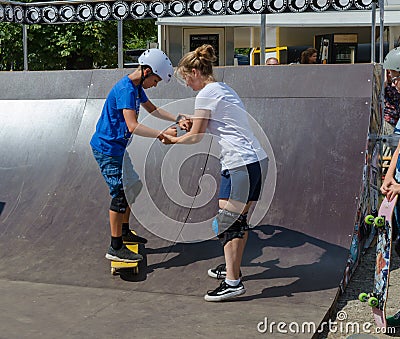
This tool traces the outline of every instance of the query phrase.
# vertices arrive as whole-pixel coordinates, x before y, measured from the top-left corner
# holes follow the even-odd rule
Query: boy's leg
[[[131,231],[129,225],[130,214],[131,210],[129,206],[128,206],[126,211],[123,215],[122,220],[122,238],[124,243],[127,244],[135,244],[133,243],[146,244],[148,240],[144,238],[139,236]]]
[[[123,157],[113,157],[107,156],[93,149],[93,154],[99,166],[104,179],[109,188],[111,199],[109,210],[109,216],[111,239],[111,243],[106,254],[106,258],[110,260],[128,262],[136,262],[144,259],[141,255],[131,251],[123,244],[122,235],[122,227],[123,217],[126,211],[128,204],[123,190],[122,181],[122,167]]]
[[[121,237],[122,235],[122,230],[123,214],[110,210],[109,209],[110,228],[112,237]]]
[[[131,210],[129,206],[128,206],[125,213],[123,214],[122,223],[125,224],[129,224],[130,214]]]
[[[116,261],[129,262],[137,262],[142,260],[143,258],[140,254],[130,251],[123,243],[122,228],[122,224],[124,219],[127,212],[129,213],[130,211],[124,195],[123,190],[121,190],[118,195],[112,199],[109,212],[110,221],[111,239],[111,244],[106,254],[106,258],[110,260]]]
[[[140,193],[143,185],[137,173],[134,168],[130,157],[128,152],[125,152],[124,156],[123,165],[123,171],[122,175],[124,187],[124,191],[128,204],[126,211],[123,216],[122,225],[122,235],[124,243],[129,244],[137,243],[146,244],[148,240],[135,234],[130,230],[129,225],[130,214],[131,210],[129,206],[135,202],[137,197]]]

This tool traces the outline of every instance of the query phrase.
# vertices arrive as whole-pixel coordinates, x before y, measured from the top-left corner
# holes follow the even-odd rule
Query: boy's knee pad
[[[133,184],[126,186],[124,192],[125,190],[125,196],[128,202],[132,204],[136,201],[137,196],[140,194],[140,193],[142,189],[143,185],[141,181],[139,180]]]
[[[111,210],[118,213],[125,213],[128,206],[128,203],[123,190],[121,190],[119,194],[111,200],[110,209]]]

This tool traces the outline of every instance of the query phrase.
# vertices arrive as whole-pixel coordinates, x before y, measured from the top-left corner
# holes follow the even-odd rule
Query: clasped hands
[[[162,133],[158,137],[161,142],[165,144],[173,144],[176,142],[177,136],[177,128],[176,126],[172,126],[162,131]],[[192,126],[192,121],[191,119],[186,117],[185,115],[179,114],[177,118],[176,124],[178,125],[180,129],[185,130],[186,132],[190,131],[190,130]]]

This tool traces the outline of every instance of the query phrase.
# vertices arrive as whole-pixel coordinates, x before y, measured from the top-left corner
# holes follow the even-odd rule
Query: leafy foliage
[[[250,54],[251,48],[235,48],[235,54],[248,55]]]
[[[117,52],[118,48],[117,29],[117,21],[77,23],[54,25],[27,25],[28,37],[28,62],[30,70],[84,69],[89,68],[117,68]],[[0,70],[23,70],[23,54],[22,25],[10,23],[0,23]],[[157,30],[154,19],[125,21],[123,25],[124,41],[124,50],[136,48],[146,48],[147,42],[155,42],[157,38]]]

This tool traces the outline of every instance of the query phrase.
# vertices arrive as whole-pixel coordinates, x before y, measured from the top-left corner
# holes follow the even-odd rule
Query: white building
[[[214,39],[219,48],[219,65],[234,65],[234,48],[249,48],[260,47],[261,24],[261,15],[255,14],[238,15],[185,17],[171,17],[158,19],[159,31],[159,43],[162,49],[167,51],[173,63],[177,63],[183,54],[191,50],[190,43],[193,39],[209,38]],[[344,33],[356,33],[358,38],[358,44],[371,44],[371,34],[372,10],[353,10],[339,12],[338,11],[268,14],[266,16],[266,47],[293,46],[314,46],[314,36],[323,34]],[[400,42],[400,0],[385,0],[384,24],[385,26],[384,41],[389,43],[389,49]],[[379,7],[376,11],[376,41],[379,41]]]

